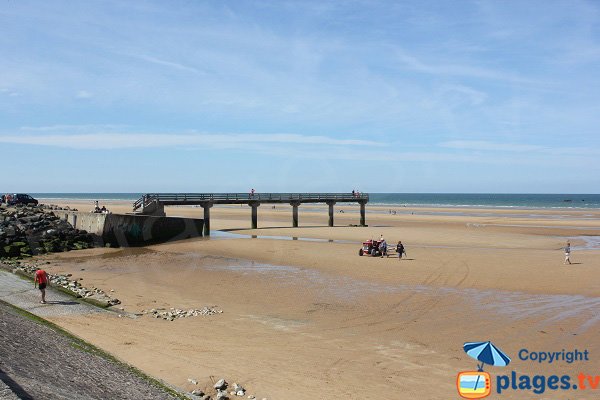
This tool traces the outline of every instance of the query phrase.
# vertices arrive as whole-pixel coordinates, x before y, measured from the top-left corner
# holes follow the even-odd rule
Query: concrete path
[[[46,298],[47,304],[40,304],[41,296],[39,290],[34,287],[33,283],[7,271],[0,270],[0,299],[6,302],[16,306],[42,318],[83,314],[110,312],[83,302],[79,302],[73,297],[53,289],[52,287],[46,289]]]

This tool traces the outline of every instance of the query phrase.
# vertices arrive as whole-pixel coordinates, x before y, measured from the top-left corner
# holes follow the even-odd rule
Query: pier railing
[[[326,202],[330,201],[339,202],[368,202],[370,196],[365,193],[257,193],[150,193],[144,195],[134,203],[133,207],[134,211],[156,202],[166,205],[183,205],[187,204],[191,205],[209,202],[217,204],[235,204],[253,201],[254,202],[277,203],[296,202]]]

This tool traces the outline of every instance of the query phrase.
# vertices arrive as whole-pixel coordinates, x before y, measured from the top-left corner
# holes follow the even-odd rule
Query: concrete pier
[[[326,203],[328,206],[329,219],[329,223],[328,225],[329,227],[333,227],[334,225],[334,205],[337,203],[334,201],[327,201]]]
[[[204,213],[204,220],[203,235],[205,236],[209,236],[210,234],[210,208],[214,205],[210,202],[206,202],[201,205],[203,207]]]
[[[326,203],[328,207],[328,226],[334,227],[334,204],[339,203],[358,203],[360,207],[360,226],[366,226],[365,207],[369,200],[369,195],[364,193],[354,193],[216,193],[173,193],[145,194],[133,204],[133,211],[138,214],[160,216],[165,216],[164,207],[170,205],[198,205],[204,208],[204,236],[210,235],[210,208],[215,204],[246,204],[251,207],[251,229],[258,229],[258,208],[262,203],[273,204],[289,203],[292,207],[292,227],[299,227],[298,207],[304,203]]]
[[[297,227],[299,226],[298,209],[298,208],[301,203],[299,202],[291,202],[290,204],[292,207],[292,219],[293,227]]]
[[[109,244],[114,247],[138,246],[175,240],[185,239],[202,236],[205,219],[200,219],[173,217],[164,217],[149,215],[115,214],[96,213],[61,210],[54,210],[55,215],[69,223],[75,228],[83,230],[98,236],[104,244]]]
[[[251,217],[252,229],[257,229],[258,227],[258,215],[257,210],[261,203],[257,202],[253,202],[255,201],[248,203],[252,210],[251,213]]]
[[[366,226],[366,221],[365,210],[366,202],[360,202],[360,225],[362,226]]]

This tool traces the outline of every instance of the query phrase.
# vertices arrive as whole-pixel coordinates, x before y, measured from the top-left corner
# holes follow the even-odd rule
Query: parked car
[[[27,194],[21,194],[17,193],[15,194],[6,194],[4,197],[6,204],[11,205],[23,204],[32,205],[30,204],[36,205],[38,204],[38,200],[34,199],[34,198]]]

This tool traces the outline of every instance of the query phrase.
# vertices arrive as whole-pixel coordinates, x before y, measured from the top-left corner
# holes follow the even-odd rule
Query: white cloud
[[[130,55],[133,57],[138,58],[151,63],[168,67],[173,68],[179,70],[197,73],[203,72],[196,68],[188,66],[175,62],[169,61],[154,57],[146,55]]]
[[[570,146],[556,147],[531,144],[509,143],[503,143],[488,141],[456,140],[438,143],[439,147],[461,150],[488,152],[527,153],[527,158],[534,155],[542,157],[559,157],[563,156],[568,157],[600,157],[600,149],[593,147],[576,147]]]
[[[81,132],[85,131],[90,132],[101,130],[108,130],[123,129],[127,125],[122,125],[104,124],[100,125],[92,124],[81,124],[77,125],[73,124],[56,124],[58,125],[38,126],[23,126],[18,129],[21,131],[44,132],[58,131],[67,132]]]
[[[77,92],[76,97],[76,98],[81,99],[88,99],[93,97],[93,94],[90,92],[85,90],[81,90]]]
[[[542,150],[544,147],[536,145],[519,144],[511,143],[501,143],[486,141],[479,141],[457,140],[455,141],[448,141],[439,143],[439,146],[447,148],[482,151],[497,151],[520,152],[526,152]]]
[[[205,148],[237,148],[246,149],[249,145],[264,144],[309,145],[342,146],[367,146],[372,147],[383,146],[383,144],[371,141],[348,139],[338,139],[322,136],[310,136],[294,134],[150,134],[120,133],[92,133],[88,134],[80,134],[22,135],[6,135],[0,136],[0,143],[22,144],[84,149],[119,149],[132,148],[201,146]]]
[[[423,61],[402,49],[396,48],[395,53],[396,59],[407,68],[414,71],[433,75],[437,75],[456,76],[505,81],[513,83],[533,83],[534,81],[515,74],[497,70],[470,65],[454,63],[447,63],[443,60],[429,63]]]

